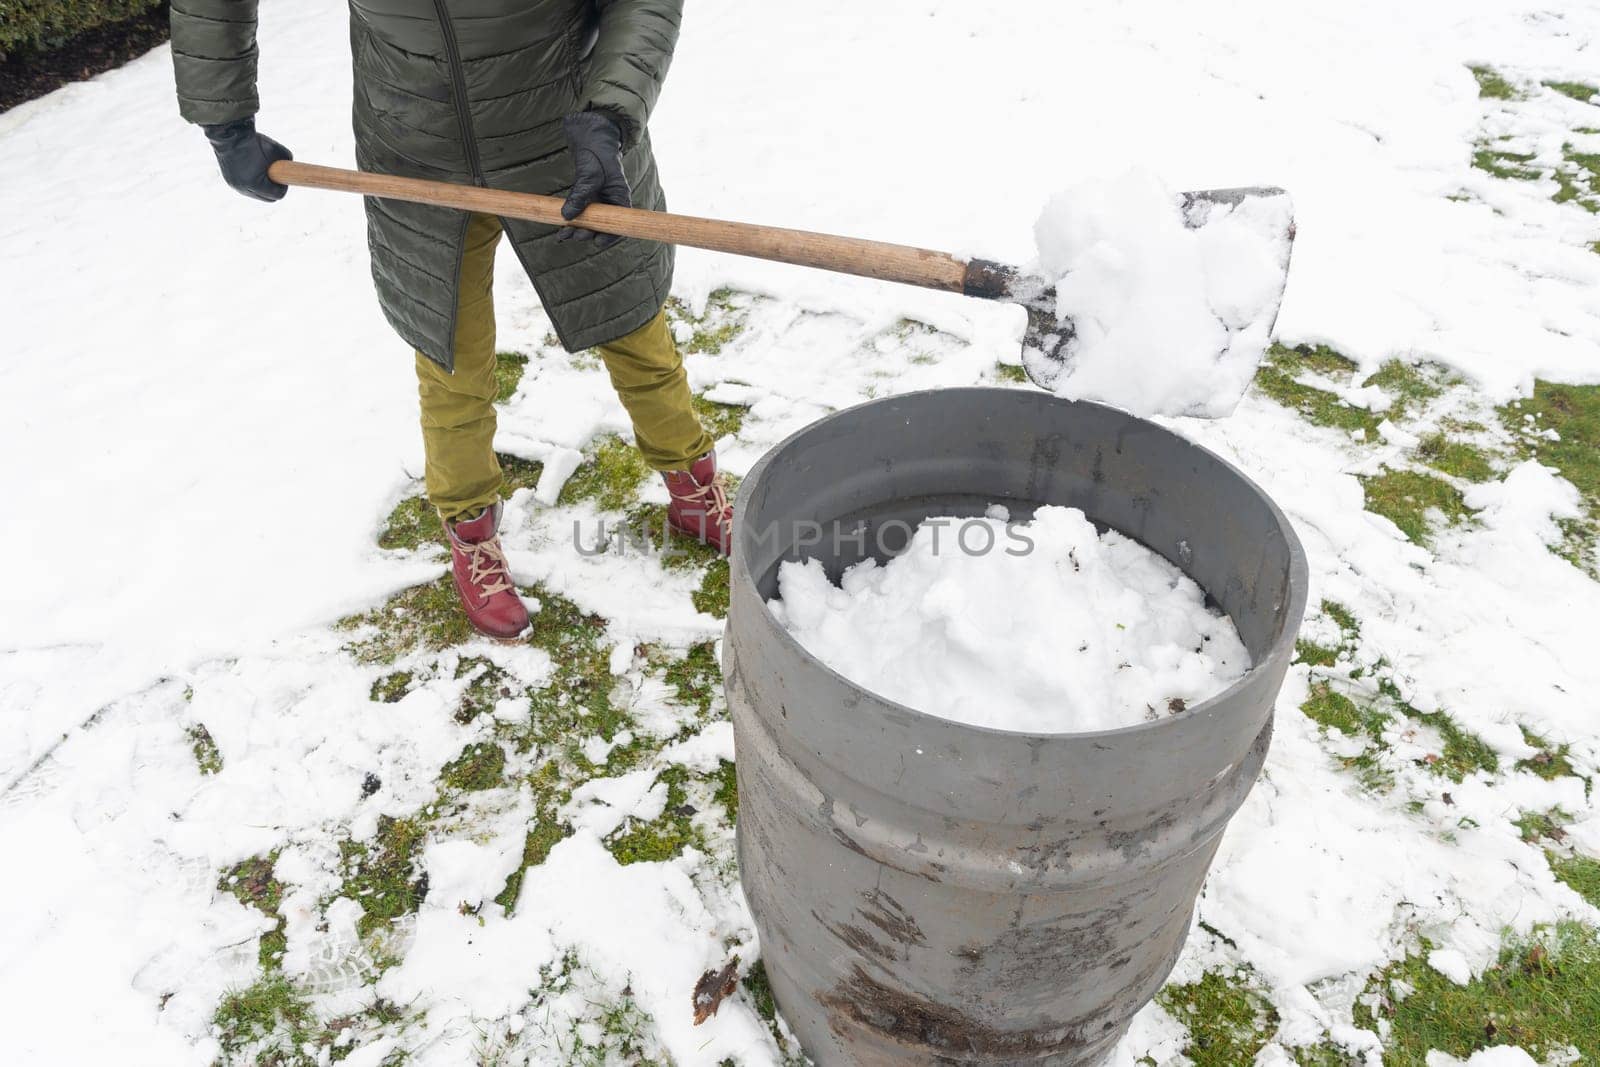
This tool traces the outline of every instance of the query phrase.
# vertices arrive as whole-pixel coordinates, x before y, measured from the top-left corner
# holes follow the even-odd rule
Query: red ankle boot
[[[452,572],[457,591],[470,624],[481,633],[500,640],[515,638],[529,626],[529,616],[514,587],[497,533],[501,507],[498,502],[473,519],[446,524],[452,552]]]
[[[667,514],[667,523],[674,530],[711,546],[726,556],[731,552],[733,516],[733,507],[727,496],[726,487],[717,470],[714,450],[696,460],[688,471],[662,471],[671,499]]]

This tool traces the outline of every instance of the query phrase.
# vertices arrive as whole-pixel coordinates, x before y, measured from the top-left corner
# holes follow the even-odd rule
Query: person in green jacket
[[[669,525],[727,553],[733,518],[710,438],[693,410],[686,375],[662,309],[670,287],[673,259],[671,246],[370,197],[365,201],[373,278],[385,317],[414,351],[426,458],[425,487],[449,534],[455,583],[474,627],[499,639],[515,638],[529,625],[498,540],[502,475],[494,453],[495,329],[492,289],[494,254],[503,236],[533,282],[558,337],[569,352],[596,347],[633,422],[637,446],[670,489]],[[351,0],[356,162],[361,170],[565,197],[563,218],[574,220],[593,202],[665,209],[647,126],[678,37],[682,0]],[[172,0],[172,50],[181,115],[204,128],[228,185],[258,200],[277,201],[287,190],[267,174],[271,163],[292,157],[283,146],[257,131],[256,0]]]

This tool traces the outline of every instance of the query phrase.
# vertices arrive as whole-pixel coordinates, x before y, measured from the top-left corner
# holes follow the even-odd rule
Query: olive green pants
[[[425,452],[425,483],[429,499],[445,521],[471,516],[501,498],[502,472],[494,452],[496,377],[496,335],[493,299],[493,265],[502,227],[494,216],[473,215],[469,223],[462,257],[453,374],[419,352],[415,354]],[[714,443],[694,412],[685,372],[663,312],[636,331],[597,349],[610,375],[611,381],[633,424],[637,445],[648,464],[656,470],[684,470],[711,449]]]

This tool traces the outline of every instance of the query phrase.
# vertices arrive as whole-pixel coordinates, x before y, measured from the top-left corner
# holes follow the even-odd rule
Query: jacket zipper
[[[462,138],[465,155],[474,184],[481,187],[487,187],[476,142],[475,131],[470,117],[463,67],[458,44],[445,0],[433,0],[437,20],[440,26],[453,86],[453,102]],[[541,279],[527,259],[518,243],[507,232],[506,237],[535,288],[542,306],[548,310],[551,305],[546,296]],[[554,316],[550,315],[551,324],[563,346],[567,347],[566,336]],[[453,349],[455,325],[452,319],[451,343]],[[464,233],[468,223],[465,219],[462,224]]]
[[[475,186],[486,186],[476,143],[475,133],[467,102],[467,90],[459,47],[445,0],[434,0],[435,13],[440,26],[453,86],[453,102],[461,133],[466,160]]]

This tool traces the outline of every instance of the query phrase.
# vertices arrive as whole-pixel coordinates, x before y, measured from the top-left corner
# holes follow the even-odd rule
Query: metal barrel
[[[735,729],[739,802],[737,836],[742,880],[776,1001],[806,1050],[820,1064],[1093,1064],[1107,1053],[1169,974],[1188,933],[1193,907],[1224,828],[1260,772],[1270,738],[1272,710],[1305,605],[1308,569],[1287,518],[1257,486],[1217,455],[1161,427],[1111,408],[1020,389],[947,389],[901,395],[841,411],[803,429],[766,454],[741,485],[724,656],[725,686]],[[767,609],[783,559],[820,558],[832,576],[865,557],[891,555],[925,516],[979,516],[996,502],[1020,519],[1045,502],[1079,507],[1094,521],[1138,540],[1192,576],[1231,617],[1252,657],[1253,670],[1217,696],[1158,721],[1110,731],[1041,735],[987,729],[946,721],[884,699],[841,677],[802,649]]]

